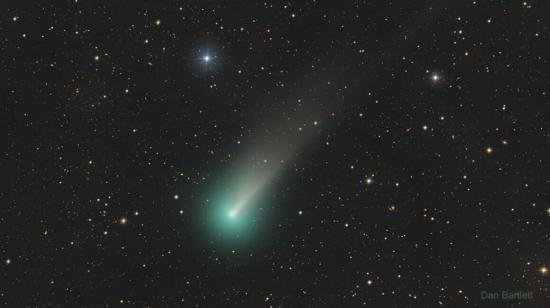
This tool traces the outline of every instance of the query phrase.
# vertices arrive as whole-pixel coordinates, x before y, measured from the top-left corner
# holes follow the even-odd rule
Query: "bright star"
[[[203,61],[206,63],[210,62],[211,58],[209,55],[205,55],[203,58]]]

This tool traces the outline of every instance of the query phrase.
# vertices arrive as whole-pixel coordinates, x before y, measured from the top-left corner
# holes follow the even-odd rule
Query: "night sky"
[[[0,167],[0,304],[12,307],[550,307],[550,1],[410,1],[121,1],[9,1],[0,2],[0,72],[2,145]],[[482,292],[500,295],[505,291],[532,295],[527,298],[485,298]]]

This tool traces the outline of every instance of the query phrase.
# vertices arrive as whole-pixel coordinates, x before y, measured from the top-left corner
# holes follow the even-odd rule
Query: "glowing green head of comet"
[[[243,154],[243,158],[232,163],[226,167],[221,176],[212,178],[209,182],[205,197],[208,201],[204,204],[205,216],[202,222],[208,242],[231,246],[245,244],[266,242],[266,237],[274,233],[267,230],[274,230],[274,225],[269,223],[276,221],[278,205],[272,202],[277,199],[277,177],[286,166],[286,161],[294,152],[292,146],[283,144],[273,141],[279,139],[266,136],[260,144]]]
[[[273,176],[272,172],[264,173],[260,174],[247,172],[238,176],[227,178],[212,189],[205,207],[205,227],[210,241],[229,245],[250,243],[258,239],[262,233],[271,210],[270,205],[270,189],[266,186]]]
[[[253,207],[249,210],[243,211],[239,211],[235,208],[238,201],[238,196],[236,196],[230,191],[226,191],[221,198],[218,198],[212,201],[213,203],[211,206],[213,211],[215,222],[214,220],[213,227],[224,237],[242,237],[249,229],[253,227],[256,221],[255,214],[257,207]]]

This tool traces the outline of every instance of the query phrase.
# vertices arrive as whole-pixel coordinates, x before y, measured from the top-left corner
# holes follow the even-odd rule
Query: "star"
[[[435,71],[430,72],[429,70],[425,71],[430,74],[428,77],[428,79],[432,86],[435,87],[441,85],[443,82],[444,76],[441,74]]]
[[[549,267],[543,266],[539,268],[539,272],[543,275],[549,274],[548,273],[549,269],[547,268]]]
[[[485,150],[486,154],[490,154],[493,153],[493,148],[491,147],[486,147]]]
[[[204,63],[209,63],[211,61],[211,57],[208,55],[204,55],[202,59]]]

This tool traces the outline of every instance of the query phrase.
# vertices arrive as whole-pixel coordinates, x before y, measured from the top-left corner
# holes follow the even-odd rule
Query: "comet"
[[[254,139],[244,140],[240,143],[241,149],[240,153],[233,155],[236,159],[230,162],[224,170],[220,170],[220,176],[211,182],[210,188],[207,192],[208,203],[206,210],[205,226],[210,235],[208,239],[227,244],[234,244],[247,243],[251,240],[259,238],[258,233],[267,226],[266,222],[273,219],[279,205],[275,203],[272,192],[276,190],[278,179],[284,176],[284,172],[299,155],[300,149],[310,142],[316,139],[320,118],[314,111],[304,108],[292,118],[284,117],[273,118],[267,123],[263,123],[264,129],[259,128],[254,135]]]

